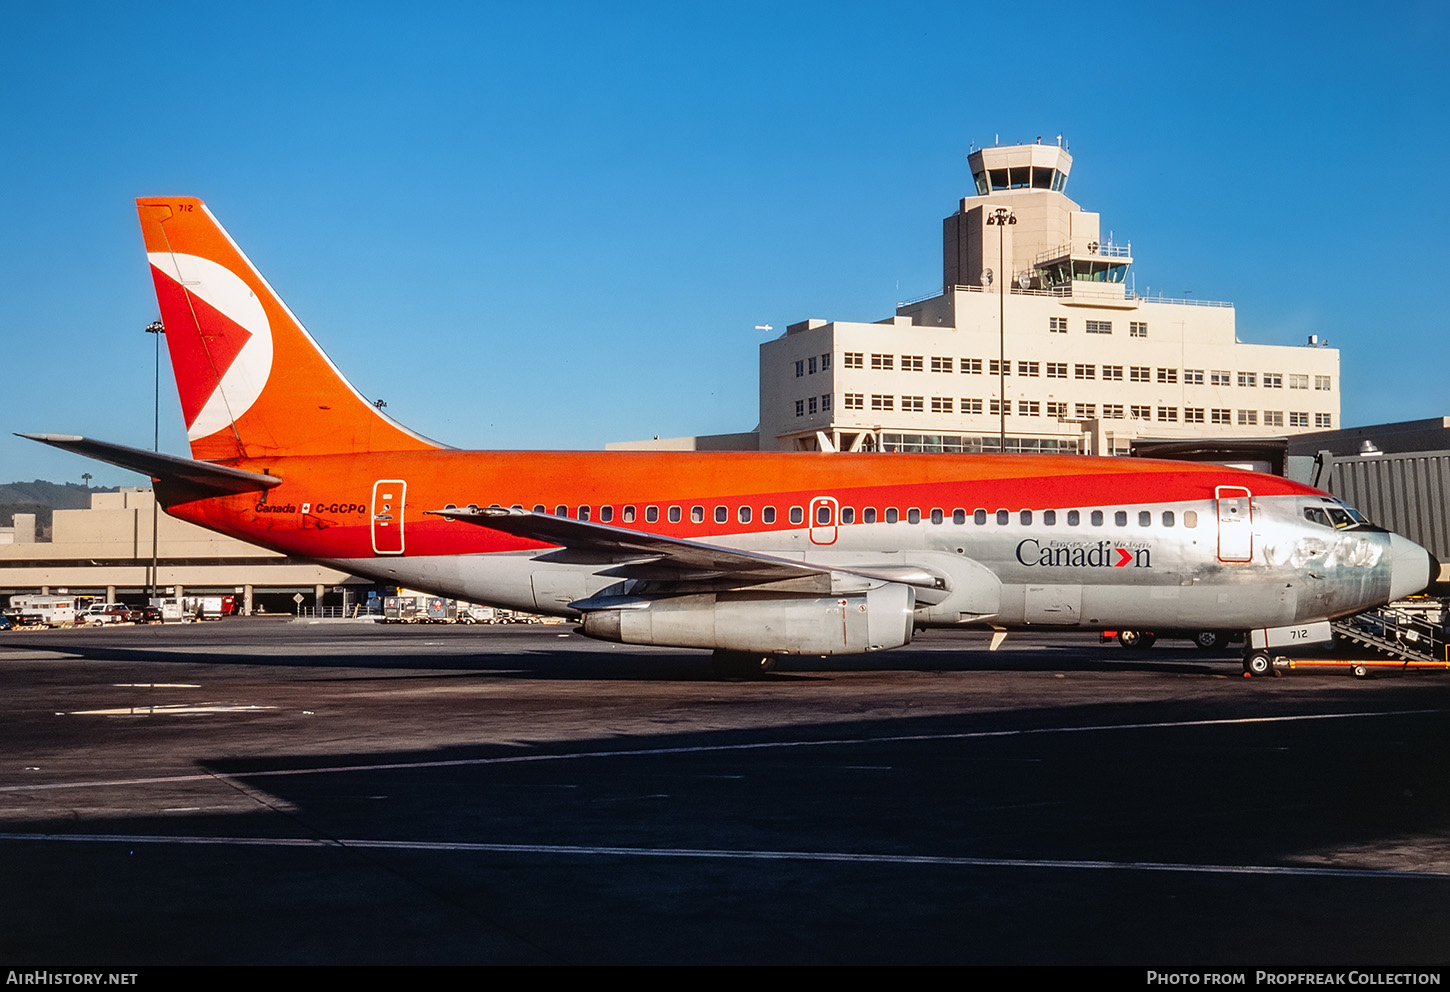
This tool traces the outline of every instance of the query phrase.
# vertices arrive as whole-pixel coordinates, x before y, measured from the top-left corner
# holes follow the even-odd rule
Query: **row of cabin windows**
[[[864,524],[901,522],[902,516],[897,507],[884,507],[879,514],[876,507],[863,507],[860,512],[860,521]],[[1013,512],[1002,508],[991,514],[986,509],[978,508],[971,514],[974,525],[986,525],[990,520],[1005,526],[1012,522]],[[553,515],[588,521],[593,517],[594,507],[579,505],[574,515],[566,505],[557,505]],[[832,526],[832,506],[823,505],[816,508],[816,525]],[[1077,527],[1083,524],[1083,511],[1069,510],[1061,513],[1066,527]],[[620,522],[628,524],[637,522],[637,509],[633,504],[619,507]],[[856,523],[856,508],[847,506],[839,509],[839,525],[850,525]],[[1087,513],[1088,525],[1095,527],[1105,526],[1107,517],[1104,510],[1092,510]],[[673,505],[665,508],[668,523],[682,523],[685,507]],[[689,522],[697,524],[705,523],[706,507],[699,505],[689,507]],[[1056,526],[1059,522],[1059,510],[1042,510],[1040,520],[1042,526]],[[714,523],[725,524],[730,521],[730,508],[718,504],[713,510]],[[800,505],[788,508],[787,517],[792,525],[804,523],[805,511]],[[741,505],[734,514],[740,524],[750,524],[753,519],[753,508]],[[644,523],[658,523],[660,515],[660,506],[644,506],[643,519]],[[613,505],[598,506],[598,520],[604,523],[613,523],[615,512]],[[777,515],[775,506],[764,506],[760,512],[761,522],[768,525],[776,523]],[[1136,515],[1137,527],[1152,527],[1154,514],[1148,510],[1139,510]],[[1024,509],[1016,512],[1017,522],[1024,526],[1033,525],[1036,511]],[[943,524],[946,519],[945,510],[933,507],[926,516],[932,524]],[[1113,525],[1119,527],[1129,526],[1129,511],[1119,510],[1113,512]],[[1161,511],[1160,522],[1164,528],[1174,527],[1177,519],[1174,510]],[[922,510],[913,507],[906,510],[904,519],[910,524],[920,523],[923,518]],[[1192,529],[1198,525],[1197,512],[1190,510],[1182,513],[1182,525]],[[963,525],[967,522],[967,511],[958,507],[951,512],[952,524]],[[546,506],[536,505],[532,508],[534,513],[548,513]]]

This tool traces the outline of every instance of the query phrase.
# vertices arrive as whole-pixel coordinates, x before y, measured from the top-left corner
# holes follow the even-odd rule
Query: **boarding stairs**
[[[1445,625],[1439,618],[1421,611],[1391,604],[1385,607],[1333,621],[1332,630],[1341,639],[1407,662],[1450,662],[1450,642]]]

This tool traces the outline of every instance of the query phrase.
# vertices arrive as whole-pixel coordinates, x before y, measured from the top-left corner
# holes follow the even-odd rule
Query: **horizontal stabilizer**
[[[281,483],[280,478],[73,435],[59,434],[17,434],[21,436],[140,473],[199,495],[223,495],[266,490]]]

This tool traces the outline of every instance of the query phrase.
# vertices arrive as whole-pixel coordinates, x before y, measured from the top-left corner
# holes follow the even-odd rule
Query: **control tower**
[[[958,210],[943,221],[943,286],[981,288],[995,293],[1005,278],[1009,289],[1053,291],[1055,295],[1123,299],[1127,273],[1132,262],[1130,245],[1116,245],[1101,238],[1099,214],[1083,210],[1065,194],[1073,158],[1063,146],[1036,144],[992,147],[971,152],[968,161],[977,195],[961,199]]]

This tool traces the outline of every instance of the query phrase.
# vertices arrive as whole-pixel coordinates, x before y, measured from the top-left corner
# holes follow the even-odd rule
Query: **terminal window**
[[[1080,419],[1092,419],[1096,417],[1096,403],[1077,403],[1075,407],[1076,416]]]
[[[1068,364],[1065,362],[1046,362],[1046,376],[1052,378],[1067,378],[1067,372]]]
[[[1231,385],[1231,373],[1226,370],[1213,370],[1210,374],[1210,379],[1211,385],[1218,386],[1227,386]]]
[[[807,413],[814,415],[817,411],[817,399],[814,397],[810,397],[807,402],[808,408]]]
[[[1130,381],[1135,382],[1151,382],[1150,368],[1146,367],[1135,367],[1130,367],[1129,374]]]
[[[1281,411],[1264,411],[1264,418],[1263,422],[1265,426],[1278,427],[1284,426],[1284,413]]]
[[[894,410],[894,396],[890,395],[873,394],[871,398],[871,408],[875,411],[889,411]]]
[[[1047,416],[1062,419],[1068,417],[1068,404],[1065,402],[1047,401],[1046,406],[1046,410]]]
[[[1018,405],[1018,414],[1025,416],[1040,416],[1040,405],[1038,401],[1019,400]]]
[[[1130,323],[1130,337],[1137,338],[1144,338],[1148,337],[1148,324],[1145,322],[1139,322],[1135,321]]]
[[[1074,364],[1074,378],[1079,379],[1091,380],[1096,378],[1096,366],[1089,364]]]
[[[1258,415],[1256,410],[1238,410],[1238,425],[1245,425],[1256,426],[1258,422]]]
[[[1121,404],[1104,404],[1103,409],[1103,415],[1104,419],[1124,419],[1125,415],[1125,407]]]
[[[1176,383],[1178,379],[1178,370],[1171,368],[1164,368],[1160,367],[1157,371],[1157,379],[1159,383]]]
[[[1102,368],[1102,379],[1110,381],[1122,381],[1124,376],[1124,367],[1120,365],[1104,365]]]
[[[1191,408],[1184,408],[1184,421],[1187,423],[1201,424],[1205,422],[1205,412],[1204,408]]]
[[[1315,389],[1325,391],[1331,390],[1331,376],[1325,375],[1315,375]]]
[[[1307,390],[1309,387],[1308,374],[1290,374],[1288,377],[1288,385],[1290,389]]]
[[[931,359],[931,372],[953,372],[954,359],[950,357],[943,357],[933,356]]]
[[[805,373],[805,365],[804,360],[799,360],[795,362],[795,377],[803,377]]]
[[[914,371],[919,372],[924,370],[924,356],[916,355],[903,355],[901,358],[901,369],[904,371]]]
[[[1178,408],[1160,406],[1158,409],[1158,420],[1161,422],[1178,422]]]
[[[1050,333],[1067,333],[1067,317],[1049,317],[1049,329]]]
[[[1238,381],[1238,386],[1243,387],[1255,387],[1257,384],[1257,374],[1252,372],[1239,372],[1237,377]]]
[[[1263,374],[1263,386],[1266,388],[1283,388],[1283,375],[1279,373],[1271,373],[1267,372]]]
[[[1087,320],[1085,323],[1086,332],[1092,334],[1112,334],[1112,322],[1100,320]]]
[[[1035,361],[1018,361],[1018,372],[1019,376],[1035,377],[1039,376],[1040,367],[1039,363]]]
[[[843,355],[843,361],[846,368],[851,369],[851,368],[858,369],[864,368],[864,357],[863,353],[855,352],[845,352]]]
[[[931,402],[932,413],[952,413],[954,409],[954,403],[952,397],[937,397],[933,396]]]
[[[1204,370],[1198,369],[1184,369],[1184,383],[1190,385],[1202,385],[1204,382]]]
[[[907,412],[922,412],[924,409],[924,396],[919,396],[903,395],[901,398],[901,410]]]
[[[1294,427],[1309,427],[1309,414],[1306,412],[1295,412],[1291,411],[1288,415],[1289,419],[1289,426]]]
[[[962,398],[960,402],[960,412],[963,414],[981,414],[983,411],[983,401],[979,398]]]
[[[864,410],[864,394],[848,392],[844,394],[843,399],[845,409],[850,410]]]
[[[894,367],[894,356],[890,354],[885,354],[873,353],[871,357],[871,368],[874,370],[892,370]]]
[[[1151,415],[1151,407],[1147,405],[1130,405],[1130,414],[1132,418],[1146,420],[1150,419]]]
[[[1315,426],[1322,428],[1330,428],[1333,426],[1332,419],[1332,415],[1328,413],[1315,413]]]
[[[968,374],[982,374],[982,359],[978,358],[962,358],[959,365],[961,373]]]
[[[814,356],[807,360],[807,373],[812,375],[816,373],[817,369],[817,360]]]
[[[1210,421],[1214,424],[1231,424],[1230,410],[1222,408],[1213,408],[1210,412]]]

